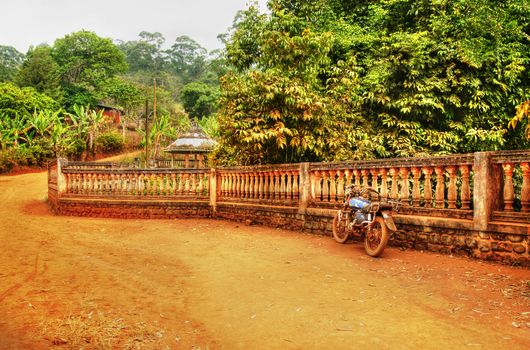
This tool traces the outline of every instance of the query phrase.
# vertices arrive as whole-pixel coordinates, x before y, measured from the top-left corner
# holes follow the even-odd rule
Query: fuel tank
[[[349,202],[349,206],[353,209],[356,210],[360,210],[367,209],[369,206],[371,202],[369,200],[359,197],[353,197],[355,198],[350,198]]]

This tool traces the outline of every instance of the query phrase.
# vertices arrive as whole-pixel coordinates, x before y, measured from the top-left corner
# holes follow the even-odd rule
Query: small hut
[[[189,131],[181,135],[163,151],[170,154],[171,158],[171,167],[198,168],[206,166],[207,155],[213,150],[216,145],[216,142],[206,135],[200,127],[194,124],[193,124]]]

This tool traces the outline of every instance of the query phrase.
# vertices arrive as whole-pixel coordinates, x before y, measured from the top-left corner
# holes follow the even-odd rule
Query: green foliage
[[[61,86],[61,76],[59,66],[51,56],[51,48],[47,46],[40,46],[30,49],[26,55],[26,59],[21,66],[16,76],[15,80],[18,85],[24,87],[32,87],[37,91],[53,98],[58,102],[62,101],[63,93]]]
[[[69,105],[79,104],[86,105],[87,103],[94,104],[101,98],[99,92],[101,83],[127,70],[127,65],[124,54],[114,45],[110,39],[102,38],[89,31],[81,30],[81,31],[70,34],[61,39],[57,39],[52,48],[51,55],[60,68],[61,77],[63,89],[65,90],[65,98]]]
[[[35,110],[54,109],[58,108],[58,104],[51,98],[43,94],[39,93],[32,88],[27,87],[25,88],[20,88],[10,83],[0,83],[0,113],[18,114],[22,115]]]
[[[16,74],[18,67],[21,65],[24,58],[24,55],[16,50],[14,47],[0,45],[0,82],[12,81]]]
[[[345,1],[329,0],[296,1],[290,0],[273,0],[268,3],[272,14],[264,15],[252,6],[237,17],[232,31],[226,39],[228,61],[234,69],[223,80],[220,116],[221,144],[220,157],[227,162],[231,156],[243,163],[252,163],[426,155],[520,147],[525,145],[521,132],[509,131],[507,127],[517,105],[530,98],[530,53],[528,49],[530,0],[509,0],[501,4],[487,0],[434,1],[430,0]]]
[[[219,98],[219,91],[216,87],[200,82],[192,82],[184,86],[181,91],[181,100],[186,111],[190,117],[195,118],[202,119],[202,118],[213,114],[217,111],[218,107],[217,103]]]
[[[112,153],[122,151],[124,147],[124,141],[121,135],[114,131],[110,131],[105,133],[100,134],[96,139],[96,146],[99,151],[103,153]]]

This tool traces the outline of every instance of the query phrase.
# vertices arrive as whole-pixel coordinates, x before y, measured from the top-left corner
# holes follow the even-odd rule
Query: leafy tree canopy
[[[15,82],[20,86],[24,87],[26,86],[35,88],[37,91],[52,97],[57,101],[62,101],[63,93],[61,86],[61,76],[59,66],[51,55],[51,48],[48,46],[37,46],[39,47],[30,48],[22,65],[15,78]]]
[[[530,94],[529,63],[530,0],[509,0],[502,3],[489,0],[413,0],[359,1],[317,0],[304,1],[272,0],[269,4],[271,15],[260,14],[255,6],[239,14],[227,39],[227,58],[234,69],[224,80],[222,87],[220,126],[223,147],[220,157],[239,157],[239,161],[252,163],[305,160],[408,156],[521,147],[524,143],[521,130],[507,130],[508,121],[514,116],[516,106],[528,99]]]
[[[38,92],[34,89],[28,87],[20,88],[11,83],[0,83],[0,113],[10,116],[27,114],[37,110],[49,110],[58,109],[59,107],[58,103],[51,98]]]
[[[19,66],[21,65],[24,58],[24,55],[18,51],[13,47],[0,45],[0,82],[7,81],[11,81],[15,75]]]
[[[66,35],[64,38],[56,40],[52,48],[51,55],[60,68],[62,82],[66,95],[66,99],[71,105],[78,104],[86,105],[87,103],[92,105],[97,102],[97,93],[100,83],[115,76],[120,73],[124,73],[127,69],[127,64],[124,55],[110,39],[102,38],[89,31],[81,30],[81,31]]]

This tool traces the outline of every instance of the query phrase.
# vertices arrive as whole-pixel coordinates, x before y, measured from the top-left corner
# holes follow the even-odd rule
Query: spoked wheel
[[[350,220],[350,216],[348,212],[339,211],[335,216],[333,220],[333,236],[336,242],[340,243],[344,243],[348,240],[349,236],[348,225]]]
[[[371,228],[367,230],[365,237],[364,244],[366,253],[372,257],[376,257],[380,255],[386,247],[389,237],[387,228],[383,218],[378,215],[375,219]]]

